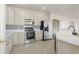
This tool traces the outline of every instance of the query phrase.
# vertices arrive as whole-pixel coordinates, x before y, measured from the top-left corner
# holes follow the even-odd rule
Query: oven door
[[[27,37],[27,40],[31,39],[35,39],[35,32],[34,31],[30,31],[26,33]]]

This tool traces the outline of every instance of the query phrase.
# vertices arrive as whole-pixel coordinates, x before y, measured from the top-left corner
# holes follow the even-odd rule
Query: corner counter
[[[66,54],[64,53],[70,54],[79,53],[79,37],[77,36],[72,35],[72,33],[70,32],[58,32],[57,34],[56,32],[57,45],[57,51],[60,55],[60,53],[63,54],[63,53]]]

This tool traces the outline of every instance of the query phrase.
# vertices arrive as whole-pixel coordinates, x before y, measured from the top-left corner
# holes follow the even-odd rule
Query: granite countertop
[[[79,35],[75,36],[68,32],[69,33],[60,32],[62,33],[56,33],[57,40],[60,40],[64,42],[78,46],[79,46]]]
[[[26,32],[22,29],[19,29],[15,30],[6,30],[6,37],[7,37],[14,33],[19,32]]]
[[[10,30],[6,30],[6,37],[7,37],[14,33],[19,32],[25,32],[25,30],[23,29],[8,29]],[[39,32],[40,31],[42,30],[35,29],[34,30]]]
[[[26,32],[22,29],[19,30],[19,29],[16,30],[6,30],[6,37],[8,37],[14,33],[17,32]],[[0,45],[2,45],[5,41],[4,40],[0,40]]]

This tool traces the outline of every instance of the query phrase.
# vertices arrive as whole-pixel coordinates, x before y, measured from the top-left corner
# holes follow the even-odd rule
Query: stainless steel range
[[[34,32],[33,27],[25,27],[26,36],[26,40],[27,44],[29,42],[35,41],[35,30]]]

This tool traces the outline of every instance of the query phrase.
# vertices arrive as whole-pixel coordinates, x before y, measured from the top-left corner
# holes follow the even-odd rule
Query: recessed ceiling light
[[[47,8],[44,6],[41,8],[44,10]]]

